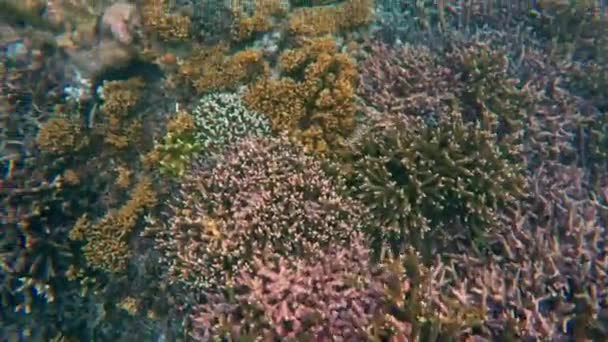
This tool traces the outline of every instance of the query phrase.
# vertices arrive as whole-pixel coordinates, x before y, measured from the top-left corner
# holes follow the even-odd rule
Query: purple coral
[[[238,293],[232,301],[221,295],[214,295],[213,301],[197,307],[191,317],[193,337],[205,341],[212,335],[216,337],[221,329],[221,322],[230,327],[228,335],[238,338],[246,334],[284,340],[332,341],[339,335],[343,341],[363,341],[371,337],[387,324],[391,326],[393,336],[405,337],[409,335],[411,327],[408,323],[386,318],[388,297],[385,288],[386,271],[369,263],[369,251],[364,245],[361,238],[356,238],[350,247],[332,247],[309,259],[292,260],[284,257],[256,259],[251,270],[243,271],[234,279]]]
[[[196,288],[223,286],[239,271],[250,269],[253,257],[265,253],[294,256],[315,253],[324,245],[348,243],[351,235],[362,227],[364,215],[362,207],[357,202],[342,195],[342,185],[325,174],[319,161],[304,155],[298,148],[282,138],[249,138],[241,141],[228,149],[217,165],[210,167],[201,164],[194,166],[190,173],[185,175],[178,193],[171,201],[166,229],[160,222],[152,220],[149,231],[153,232],[169,266],[172,282],[180,282]]]
[[[485,312],[484,325],[493,338],[509,337],[529,342],[544,339],[555,341],[570,340],[605,340],[608,336],[608,245],[606,241],[605,220],[608,216],[608,188],[604,187],[599,195],[591,195],[591,199],[582,185],[580,169],[558,165],[551,165],[540,169],[531,179],[536,193],[533,203],[515,213],[509,220],[509,230],[494,237],[497,253],[488,257],[468,255],[451,255],[451,262],[438,266],[437,274],[451,274],[450,282],[444,282],[443,292],[463,306],[476,307]]]

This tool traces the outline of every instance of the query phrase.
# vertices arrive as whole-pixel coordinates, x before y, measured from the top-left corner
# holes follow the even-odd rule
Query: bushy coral
[[[36,139],[37,146],[44,152],[59,155],[78,151],[87,144],[87,138],[83,133],[83,125],[75,118],[64,115],[56,115],[42,125]]]
[[[109,212],[97,222],[89,222],[86,216],[81,217],[70,233],[70,239],[78,241],[86,241],[82,249],[88,263],[91,267],[96,268],[112,273],[125,273],[131,253],[129,242],[133,231],[142,214],[156,204],[156,198],[152,182],[148,177],[143,176],[133,188],[128,201],[118,210]]]
[[[496,222],[498,211],[514,205],[523,195],[525,184],[522,172],[522,164],[513,162],[498,147],[492,134],[476,125],[465,122],[459,113],[453,113],[430,127],[420,120],[397,118],[382,120],[360,136],[354,143],[351,152],[346,154],[350,166],[347,170],[352,173],[354,193],[365,203],[370,206],[381,230],[372,232],[372,239],[388,242],[398,250],[406,243],[414,245],[424,251],[429,252],[433,242],[441,244],[441,240],[453,239],[459,236],[475,241],[485,229],[489,229]]]
[[[202,153],[206,155],[221,155],[226,148],[232,144],[243,138],[250,137],[258,137],[269,136],[271,132],[271,126],[269,120],[263,115],[254,111],[247,109],[238,94],[230,93],[217,93],[208,95],[202,98],[193,110],[195,129],[196,133],[194,135],[196,140],[202,147]]]
[[[345,138],[354,131],[356,110],[355,99],[355,89],[357,73],[355,61],[347,55],[338,52],[338,46],[332,37],[324,37],[309,41],[299,48],[285,51],[280,57],[281,79],[263,79],[249,86],[242,97],[249,108],[269,116],[274,130],[287,132],[290,136],[301,142],[307,151],[320,154],[328,153],[343,146]]]
[[[173,117],[169,118],[167,125],[167,131],[161,141],[156,142],[153,150],[144,157],[145,162],[150,165],[158,165],[161,173],[179,177],[189,168],[191,160],[199,154],[203,147],[196,135],[196,125],[194,117],[190,114],[184,111],[178,111]]]
[[[329,34],[336,34],[346,30],[352,30],[356,28],[370,23],[373,17],[373,8],[374,2],[371,0],[349,0],[334,6],[325,6],[297,8],[290,13],[289,20],[289,29],[291,33],[295,35],[318,36]]]
[[[493,235],[494,253],[487,255],[450,255],[450,263],[440,263],[448,276],[444,279],[442,289],[443,295],[437,294],[436,298],[451,298],[457,306],[466,306],[480,309],[484,314],[482,318],[485,334],[492,339],[535,340],[539,339],[560,340],[603,340],[608,336],[606,294],[608,282],[605,238],[606,234],[606,189],[598,194],[590,193],[581,186],[581,169],[554,165],[539,170],[531,180],[535,187],[534,199],[529,206],[523,206],[507,219],[510,228],[505,234]],[[443,313],[447,318],[450,314],[449,310]]]
[[[369,251],[360,237],[347,248],[334,245],[319,251],[311,258],[294,261],[284,257],[269,257],[254,260],[251,270],[242,270],[235,280],[233,297],[218,293],[208,293],[206,304],[198,305],[191,316],[191,334],[198,340],[204,341],[221,336],[234,339],[255,338],[279,339],[287,341],[305,340],[330,341],[339,336],[346,340],[365,340],[389,336],[395,339],[406,339],[410,332],[410,324],[396,319],[390,315],[387,282],[391,275],[387,270],[370,263]]]
[[[269,72],[267,63],[264,61],[262,51],[254,49],[246,49],[229,56],[227,44],[221,43],[208,48],[199,48],[187,59],[181,64],[178,71],[181,78],[186,84],[190,85],[199,93],[205,93],[230,90],[234,90],[240,85],[264,76]]]
[[[229,147],[223,157],[213,168],[203,163],[194,166],[183,178],[166,214],[166,224],[157,219],[150,218],[148,231],[156,236],[157,246],[164,255],[169,267],[169,278],[171,282],[182,283],[194,288],[218,287],[230,283],[239,271],[250,269],[253,257],[267,253],[285,255],[303,255],[317,251],[322,245],[347,243],[351,235],[362,227],[364,220],[363,210],[359,204],[341,194],[344,190],[339,182],[327,177],[319,162],[301,154],[300,150],[282,138],[247,138]]]

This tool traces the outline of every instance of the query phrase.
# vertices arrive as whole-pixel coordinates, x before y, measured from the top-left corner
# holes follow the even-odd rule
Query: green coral
[[[171,118],[167,126],[167,132],[161,141],[156,143],[154,150],[151,155],[151,159],[157,159],[160,173],[177,177],[181,177],[190,164],[193,157],[202,152],[202,145],[197,141],[195,129],[194,119],[189,113],[183,112],[178,112],[176,116]]]
[[[420,120],[409,120],[401,118],[389,118],[376,124],[357,140],[349,154],[351,177],[355,186],[355,194],[371,207],[374,217],[382,228],[373,230],[372,235],[382,245],[387,243],[394,249],[400,250],[406,241],[427,252],[432,250],[429,243],[441,245],[446,238],[455,238],[459,235],[467,240],[480,241],[481,233],[497,222],[499,209],[513,206],[524,193],[523,163],[511,161],[508,154],[500,150],[493,132],[482,129],[479,124],[466,123],[459,113],[453,113],[433,125],[427,125]]]

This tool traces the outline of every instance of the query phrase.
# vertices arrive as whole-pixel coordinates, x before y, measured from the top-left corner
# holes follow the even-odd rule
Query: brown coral
[[[373,12],[373,0],[350,0],[336,6],[330,6],[307,8],[300,8],[296,9],[290,13],[289,24],[289,29],[292,34],[297,35],[318,36],[326,34],[333,34],[347,30],[351,30],[359,26],[365,25],[371,21]]]
[[[266,75],[269,71],[267,63],[263,59],[263,55],[261,51],[256,49],[248,49],[238,52],[233,55],[228,55],[228,47],[224,44],[219,44],[209,48],[202,48],[197,51],[180,65],[179,70],[180,77],[184,82],[193,86],[198,93],[205,93],[216,91],[230,90],[235,88],[240,84],[254,79],[260,76]]]
[[[310,41],[299,49],[288,50],[281,55],[280,62],[283,79],[264,79],[250,86],[244,94],[244,100],[250,108],[269,116],[275,130],[287,132],[302,143],[308,151],[322,154],[342,146],[344,138],[355,129],[355,85],[357,74],[355,62],[347,55],[338,52],[335,40],[329,36]]]
[[[130,198],[119,210],[109,212],[97,222],[89,223],[86,217],[81,217],[70,233],[70,239],[75,240],[84,240],[85,244],[82,249],[88,263],[92,267],[104,270],[113,273],[125,272],[131,252],[129,248],[129,239],[132,231],[135,227],[142,213],[156,204],[156,194],[152,187],[152,182],[147,176],[143,176],[131,191]]]
[[[84,135],[82,129],[82,124],[77,119],[66,116],[56,116],[47,121],[41,128],[37,135],[36,142],[38,146],[42,151],[53,154],[63,154],[77,151],[87,144],[87,139]]]
[[[145,0],[141,8],[142,14],[142,23],[144,27],[150,34],[155,35],[164,40],[171,41],[178,41],[185,40],[189,37],[191,24],[189,17],[183,15],[171,14],[169,12],[170,8],[167,0]]]

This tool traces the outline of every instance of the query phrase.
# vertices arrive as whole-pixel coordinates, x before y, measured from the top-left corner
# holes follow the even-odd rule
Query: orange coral
[[[264,79],[250,86],[244,94],[244,100],[250,108],[270,116],[274,130],[288,131],[290,135],[300,141],[309,152],[322,153],[328,152],[329,147],[335,148],[342,145],[343,139],[351,133],[355,126],[355,85],[357,74],[355,62],[348,55],[338,52],[335,40],[329,36],[309,41],[307,45],[298,49],[288,50],[281,55],[279,61],[284,78],[278,79]]]
[[[139,100],[140,92],[144,86],[143,80],[137,78],[126,81],[113,81],[104,83],[103,88],[103,96],[104,102],[101,108],[104,115],[105,123],[98,128],[106,143],[120,149],[127,147],[133,136],[136,136],[141,124],[138,120],[131,118],[132,112]]]
[[[143,176],[132,190],[130,198],[119,210],[109,212],[98,222],[91,224],[86,216],[81,217],[71,231],[70,236],[71,240],[85,240],[86,242],[83,248],[83,252],[90,266],[114,273],[120,273],[126,270],[127,264],[130,254],[128,243],[130,235],[142,213],[153,206],[156,202],[156,195],[152,187],[152,182],[149,177]]]
[[[169,14],[169,6],[167,0],[145,0],[142,6],[142,22],[145,29],[149,32],[158,35],[161,39],[169,41],[172,40],[185,40],[189,37],[191,24],[190,18],[186,16],[180,15]]]
[[[38,133],[36,140],[36,143],[42,151],[53,154],[63,154],[76,151],[86,145],[88,141],[84,135],[82,129],[82,124],[74,118],[62,115],[49,119],[44,125],[43,125]]]
[[[273,25],[273,18],[282,16],[287,13],[287,4],[281,0],[261,0],[255,2],[255,7],[252,15],[249,15],[241,8],[242,6],[238,4],[233,4],[233,13],[235,17],[234,23],[232,29],[232,35],[234,40],[238,42],[246,40],[250,38],[257,33],[269,31]]]
[[[193,85],[197,92],[202,93],[232,89],[241,83],[248,81],[257,77],[268,73],[269,68],[266,62],[264,61],[262,51],[255,49],[248,49],[238,52],[231,56],[227,55],[228,51],[228,47],[224,44],[219,44],[210,48],[201,49],[194,54],[180,65],[179,73],[182,78]]]
[[[371,21],[373,12],[373,0],[351,0],[336,6],[317,7],[309,8],[298,8],[291,13],[289,20],[289,29],[292,34],[299,35],[317,36],[327,34],[332,34],[346,30],[351,30],[359,26],[367,24]]]

